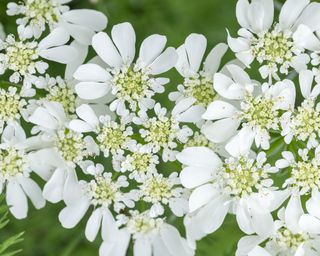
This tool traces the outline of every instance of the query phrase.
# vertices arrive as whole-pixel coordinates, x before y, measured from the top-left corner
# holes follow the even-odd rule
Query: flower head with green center
[[[24,17],[16,21],[19,26],[19,32],[23,38],[31,38],[33,35],[36,39],[40,37],[42,33],[46,29],[46,25],[49,25],[50,28],[54,28],[56,24],[60,21],[61,14],[69,9],[69,6],[61,4],[69,1],[53,0],[25,0],[17,4],[12,2],[8,4],[7,14],[11,16],[18,15],[23,15]]]
[[[284,136],[287,143],[291,142],[292,138],[302,141],[307,142],[308,147],[314,147],[319,144],[318,140],[320,133],[320,105],[316,103],[314,99],[307,99],[302,102],[301,106],[299,106],[295,112],[288,112],[284,114],[281,121],[282,127],[282,135]]]
[[[159,158],[156,154],[152,153],[152,148],[148,145],[136,144],[129,145],[129,152],[125,155],[120,155],[114,158],[114,168],[122,172],[129,172],[129,178],[141,182],[151,175],[157,172],[156,166],[159,162]]]
[[[89,151],[87,149],[87,144],[84,139],[82,134],[73,131],[68,129],[58,130],[57,132],[54,139],[54,143],[61,157],[69,164],[73,166],[77,164],[81,161],[83,161],[86,156],[90,155]]]
[[[204,105],[202,106],[206,107],[217,98],[217,94],[214,89],[213,86],[213,78],[202,77],[201,74],[199,77],[195,77],[185,78],[185,80],[184,84],[183,84],[185,97],[192,97],[196,99],[196,100],[195,104],[200,105]]]
[[[10,77],[10,81],[14,83],[18,83],[22,77],[29,77],[37,72],[44,73],[48,67],[47,63],[38,60],[39,58],[38,46],[37,42],[15,41],[14,35],[9,35],[6,39],[6,41],[0,41],[0,74],[3,74],[6,70],[10,70],[14,72]]]
[[[251,195],[253,193],[259,192],[267,183],[266,181],[269,177],[268,172],[270,165],[265,163],[266,159],[264,153],[260,153],[256,159],[250,158],[245,156],[241,156],[237,158],[233,158],[233,157],[226,159],[224,165],[220,169],[218,173],[216,182],[221,186],[220,188],[227,194],[233,197],[240,198],[244,198]]]
[[[5,182],[6,181],[10,181],[11,179],[19,177],[21,175],[27,177],[29,176],[30,169],[28,165],[27,158],[27,157],[24,151],[14,148],[16,147],[9,146],[9,147],[1,149],[0,150],[0,179],[1,183]]]
[[[277,230],[277,232],[273,238],[272,237],[272,241],[281,248],[279,248],[282,253],[288,253],[285,255],[292,255],[292,253],[295,253],[299,246],[309,240],[309,238],[310,238],[308,234],[303,232],[298,233],[294,233],[287,228],[285,227],[281,227],[281,228]]]
[[[165,177],[161,174],[155,174],[145,180],[140,186],[140,198],[144,201],[152,204],[150,211],[150,215],[153,217],[159,216],[164,213],[164,209],[163,205],[169,205],[170,209],[176,214],[175,208],[177,204],[182,203],[182,201],[187,201],[182,196],[184,189],[180,185],[180,181],[177,173],[172,173],[169,177]]]
[[[320,149],[319,147],[311,150],[307,149],[298,149],[298,158],[296,161],[294,155],[290,152],[286,151],[282,153],[283,159],[277,161],[276,165],[280,168],[289,168],[289,178],[285,181],[284,186],[288,186],[294,188],[298,188],[301,194],[309,194],[314,189],[320,189]]]
[[[0,130],[2,130],[4,125],[8,122],[13,121],[17,121],[19,120],[21,116],[21,112],[24,106],[27,104],[25,100],[21,98],[21,97],[17,92],[17,88],[13,87],[9,87],[8,90],[2,89],[0,89]]]
[[[73,89],[65,83],[59,83],[56,85],[48,88],[48,95],[46,96],[46,100],[60,103],[63,107],[65,111],[65,113],[69,113],[71,114],[75,113],[76,105],[76,95]]]
[[[155,93],[152,88],[154,83],[155,83],[154,79],[147,74],[142,71],[135,68],[125,66],[120,69],[116,69],[111,71],[113,73],[112,88],[112,92],[121,102],[129,104],[129,108],[133,111],[135,111],[139,108],[141,108],[141,102],[146,98],[151,98]]]
[[[160,218],[152,218],[150,217],[148,212],[140,213],[137,211],[131,211],[131,215],[132,215],[128,220],[126,224],[126,228],[127,227],[129,232],[135,236],[136,235],[145,235],[149,234],[153,232],[156,232],[163,223],[163,220]]]
[[[114,155],[123,153],[123,152],[133,140],[130,138],[133,133],[131,126],[127,126],[127,122],[121,120],[120,123],[111,120],[110,116],[99,117],[102,124],[97,137],[99,147],[107,158],[111,152]]]

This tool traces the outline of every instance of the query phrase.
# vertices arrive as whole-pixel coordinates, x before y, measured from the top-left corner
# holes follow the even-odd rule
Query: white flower
[[[256,146],[267,150],[270,146],[270,130],[279,130],[280,126],[280,121],[281,111],[289,110],[294,107],[295,95],[295,88],[293,83],[289,80],[278,82],[270,86],[266,83],[261,86],[254,87],[248,75],[240,67],[233,65],[228,65],[227,68],[233,77],[231,78],[221,73],[217,73],[214,78],[214,86],[217,92],[227,100],[217,100],[211,103],[202,117],[208,120],[213,120],[214,122],[206,124],[202,127],[202,131],[208,139],[216,143],[220,143],[227,140],[236,133],[241,123],[242,129],[246,129],[252,133],[247,136],[254,136]]]
[[[190,111],[190,106],[194,103],[194,99],[190,98],[182,100],[177,104],[169,115],[167,113],[167,109],[162,107],[158,102],[155,106],[154,111],[157,117],[148,117],[147,113],[143,112],[138,112],[139,116],[133,119],[134,123],[142,127],[139,131],[140,135],[144,139],[146,143],[150,144],[154,153],[156,153],[162,150],[162,158],[165,162],[170,161],[174,161],[176,152],[175,150],[177,147],[179,142],[183,143],[187,142],[189,136],[192,135],[192,131],[189,127],[185,126],[180,127],[180,122],[191,122],[195,120],[194,112]]]
[[[69,35],[64,31],[60,29],[55,29],[52,33],[43,39],[38,43],[34,41],[16,41],[13,35],[8,35],[5,41],[0,41],[0,75],[9,70],[13,72],[10,77],[10,82],[15,83],[23,82],[25,86],[29,87],[36,82],[37,78],[36,75],[45,73],[48,67],[47,63],[41,60],[41,58],[60,63],[65,64],[71,63],[78,53],[73,46],[64,45],[69,39]]]
[[[42,195],[42,192],[39,186],[31,179],[30,175],[33,171],[38,172],[32,168],[29,156],[29,144],[24,131],[17,123],[6,126],[2,134],[0,148],[0,194],[5,190],[7,204],[11,213],[18,219],[26,218],[28,210],[28,197],[36,208],[39,209],[45,206],[45,201]]]
[[[90,165],[85,168],[84,172],[94,177],[89,182],[82,180],[78,182],[75,176],[68,180],[68,182],[64,199],[66,206],[59,214],[59,219],[63,227],[68,228],[73,228],[79,223],[91,206],[94,208],[87,222],[85,233],[86,236],[89,241],[94,241],[100,229],[102,229],[102,237],[105,233],[116,231],[117,225],[112,214],[112,210],[118,213],[127,206],[131,208],[134,207],[134,203],[129,193],[125,193],[120,189],[127,187],[128,183],[125,176],[120,176],[114,181],[112,177],[112,173],[108,172],[104,172],[102,164],[97,164],[96,166]]]
[[[299,37],[300,42],[296,42],[294,34],[300,24],[306,25],[312,32],[319,29],[319,23],[320,5],[316,3],[308,3],[311,1],[305,1],[287,0],[281,9],[278,22],[273,24],[274,16],[274,0],[268,0],[262,1],[256,0],[252,0],[250,4],[248,0],[239,0],[237,4],[236,13],[238,21],[242,28],[238,32],[239,38],[233,38],[228,35],[228,44],[232,51],[235,52],[238,59],[248,66],[256,59],[262,65],[259,70],[263,78],[272,78],[279,79],[279,73],[284,74],[288,74],[290,67],[294,68],[298,72],[307,68],[306,65],[310,59],[308,55],[304,53],[304,49],[301,45],[301,41],[306,42],[308,38]]]
[[[319,242],[320,237],[314,231],[314,226],[311,227],[310,224],[317,225],[317,223],[312,223],[312,216],[303,214],[302,206],[299,197],[295,197],[290,199],[287,207],[279,210],[278,214],[279,220],[276,220],[274,224],[274,230],[268,237],[254,236],[245,236],[239,240],[236,256],[253,256],[257,255],[270,256],[301,256],[318,255],[320,252]],[[303,228],[307,227],[313,232],[308,232]],[[258,245],[260,244],[265,244],[264,248]]]
[[[75,175],[75,167],[85,161],[88,156],[93,156],[99,154],[99,149],[92,137],[88,136],[84,137],[81,133],[78,133],[68,128],[67,124],[68,122],[63,107],[59,103],[53,102],[47,102],[35,109],[28,119],[32,123],[38,126],[33,128],[33,132],[39,132],[38,136],[42,143],[42,148],[32,154],[35,163],[38,163],[38,166],[42,166],[43,176],[45,180],[47,180],[43,193],[46,199],[51,202],[57,202],[63,199],[65,185],[70,176]]]
[[[108,236],[103,237],[103,242],[100,248],[99,254],[100,256],[107,255],[125,256],[128,248],[131,236],[132,236],[134,245],[133,246],[133,255],[135,256],[146,255],[144,256],[161,255],[174,256],[178,255],[185,256],[193,256],[195,251],[188,246],[184,238],[182,238],[178,230],[171,225],[166,223],[163,219],[157,218],[151,218],[148,212],[140,213],[136,211],[132,211],[130,217],[125,219],[124,227],[116,232],[112,233]]]
[[[133,111],[151,109],[154,105],[154,100],[150,98],[157,93],[162,93],[164,90],[163,86],[169,82],[168,78],[156,77],[172,68],[175,64],[177,59],[177,55],[174,49],[170,47],[165,50],[166,37],[158,35],[153,35],[145,39],[142,43],[138,59],[134,63],[136,35],[130,23],[123,23],[114,26],[111,33],[112,39],[105,33],[101,32],[94,36],[92,40],[92,45],[97,54],[106,64],[104,67],[94,64],[86,64],[80,67],[74,75],[75,79],[82,81],[76,86],[76,90],[80,98],[87,99],[95,99],[106,95],[109,91],[117,97],[110,106],[111,110],[116,111],[120,115],[126,115],[129,109]]]
[[[207,45],[207,40],[203,35],[197,34],[191,34],[186,38],[185,43],[178,48],[177,51],[179,57],[176,66],[176,68],[184,80],[183,84],[178,85],[178,91],[169,93],[169,98],[173,101],[179,101],[185,98],[192,97],[196,99],[195,103],[198,107],[193,109],[198,115],[200,119],[206,108],[213,100],[217,98],[217,94],[213,87],[213,76],[218,71],[221,60],[228,48],[226,44],[221,43],[214,47],[208,55],[203,64],[202,68],[200,67]]]
[[[169,177],[165,177],[161,174],[155,174],[149,177],[139,186],[140,190],[138,192],[140,198],[144,201],[152,204],[149,211],[151,217],[155,217],[160,216],[164,214],[164,209],[163,205],[168,205],[174,214],[180,217],[184,215],[187,211],[187,200],[185,199],[183,194],[186,192],[180,185],[180,180],[177,173],[171,173]]]
[[[91,132],[96,133],[96,137],[99,148],[103,152],[105,157],[107,157],[111,154],[114,155],[123,154],[124,150],[128,149],[131,144],[136,142],[130,137],[133,133],[132,128],[130,125],[132,118],[129,116],[121,118],[119,122],[113,121],[111,116],[107,115],[98,117],[90,106],[86,104],[83,104],[76,109],[76,113],[81,119],[72,120],[70,123],[70,128],[78,132],[84,133]]]
[[[315,188],[320,188],[320,175],[319,171],[320,163],[320,149],[319,147],[313,150],[304,149],[300,148],[296,157],[296,159],[292,152],[286,151],[282,152],[283,159],[278,160],[276,163],[276,167],[283,169],[285,168],[289,170],[289,178],[284,182],[284,187],[288,187],[292,190],[298,189],[301,195],[307,194],[311,192]]]
[[[143,145],[135,143],[129,145],[128,148],[129,153],[115,156],[113,160],[113,165],[116,171],[125,172],[130,172],[128,177],[137,181],[138,182],[142,182],[144,181],[153,174],[157,173],[156,165],[159,164],[159,157],[152,152],[152,148],[150,144]]]
[[[265,153],[261,152],[255,157],[250,155],[247,149],[251,147],[242,148],[248,138],[244,136],[237,143],[233,152],[228,152],[234,155],[223,162],[214,152],[207,148],[201,147],[187,148],[177,155],[177,159],[186,166],[181,172],[180,177],[182,185],[189,189],[193,189],[189,199],[189,207],[190,213],[186,216],[184,221],[189,242],[193,244],[194,240],[198,240],[206,235],[215,231],[222,225],[224,219],[228,212],[236,215],[237,221],[239,226],[242,231],[248,234],[257,233],[263,236],[269,234],[273,226],[273,220],[270,212],[276,209],[283,202],[280,198],[280,194],[271,187],[273,182],[268,173],[273,173],[278,170],[268,164]]]
[[[26,39],[34,37],[38,39],[46,29],[46,25],[48,25],[51,31],[58,27],[62,29],[69,34],[80,43],[86,45],[90,45],[91,39],[95,32],[101,31],[107,27],[107,19],[105,15],[94,10],[83,9],[79,10],[69,10],[69,8],[66,4],[72,1],[70,0],[26,0],[18,4],[11,2],[8,5],[7,14],[11,16],[18,15],[22,15],[22,18],[17,19],[18,31],[21,38]]]
[[[304,100],[301,104],[296,110],[292,110],[284,113],[280,120],[282,128],[281,134],[284,138],[286,143],[290,144],[293,138],[297,140],[303,141],[307,143],[308,148],[315,147],[320,143],[318,141],[320,133],[320,105],[316,101],[318,96],[320,92],[320,85],[318,84],[312,88],[312,84],[314,79],[314,76],[312,72],[308,70],[300,72],[299,77],[301,92]]]

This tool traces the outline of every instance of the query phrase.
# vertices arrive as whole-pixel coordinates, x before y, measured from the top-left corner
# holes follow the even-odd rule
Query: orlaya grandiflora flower
[[[38,43],[36,41],[16,40],[13,35],[8,35],[5,41],[0,40],[0,75],[9,70],[13,72],[10,76],[9,80],[13,83],[18,83],[22,81],[24,85],[28,88],[37,81],[37,74],[44,74],[48,68],[48,64],[41,59],[57,62],[63,64],[67,64],[72,63],[77,56],[78,53],[76,48],[69,45],[65,45],[69,40],[70,36],[64,30],[57,28],[51,32],[48,36],[43,39]]]
[[[120,176],[116,179],[113,178],[111,172],[105,172],[103,167],[100,163],[95,166],[92,162],[88,161],[82,167],[84,172],[92,177],[89,181],[81,180],[79,182],[74,174],[68,181],[66,188],[66,192],[64,197],[65,207],[59,214],[59,219],[63,227],[68,228],[72,228],[77,225],[88,211],[91,206],[94,208],[87,222],[85,232],[86,238],[90,241],[94,241],[101,228],[102,237],[108,237],[116,232],[117,226],[116,222],[113,216],[113,212],[118,215],[120,211],[127,207],[131,208],[135,207],[134,198],[130,192],[123,192],[123,188],[127,188],[129,184],[125,176]]]
[[[38,174],[37,170],[32,167],[33,165],[32,160],[29,156],[29,153],[33,146],[32,139],[27,139],[24,131],[18,123],[14,123],[7,125],[2,134],[0,148],[0,194],[5,190],[7,204],[9,207],[9,211],[18,219],[26,218],[28,210],[28,197],[34,206],[39,209],[45,206],[45,201],[42,195],[42,192],[39,186],[31,179],[30,175],[33,171]]]
[[[192,134],[192,130],[186,125],[183,126],[179,123],[188,122],[195,122],[197,119],[197,113],[193,111],[195,99],[193,98],[187,98],[178,102],[176,106],[172,109],[171,113],[168,113],[166,108],[162,108],[158,102],[153,109],[155,116],[148,117],[148,113],[139,110],[138,116],[133,119],[133,122],[140,127],[139,133],[146,143],[150,144],[154,153],[161,152],[162,158],[165,162],[175,160],[176,149],[179,143],[185,143]]]
[[[288,111],[282,115],[281,120],[280,119],[282,128],[281,135],[284,136],[284,139],[287,144],[291,143],[293,138],[298,141],[302,141],[307,143],[307,148],[316,147],[319,145],[320,125],[320,106],[318,102],[317,104],[317,99],[320,92],[320,86],[318,83],[313,87],[314,74],[309,70],[303,71],[299,74],[300,87],[302,95],[304,99],[300,106],[298,106],[296,110],[292,110]]]
[[[99,155],[99,149],[91,136],[85,136],[72,130],[68,126],[69,121],[67,118],[62,105],[56,102],[44,102],[42,106],[38,106],[28,117],[28,121],[37,125],[32,130],[43,142],[41,149],[33,153],[32,157],[38,164],[39,168],[42,167],[43,177],[47,182],[44,188],[43,194],[46,199],[51,202],[57,202],[63,199],[65,185],[70,177],[74,174],[76,166],[82,163],[89,156]]]
[[[112,113],[106,114],[98,117],[92,108],[87,104],[83,104],[76,109],[76,113],[80,119],[77,119],[70,121],[70,128],[75,131],[82,133],[94,132],[98,136],[96,136],[98,145],[100,149],[103,153],[105,157],[116,155],[120,155],[132,145],[137,142],[130,137],[133,135],[133,130],[130,125],[132,118],[130,115],[122,117],[119,122],[113,120]]]
[[[263,1],[257,0],[252,0],[250,4],[248,0],[239,0],[237,4],[236,13],[238,21],[242,28],[238,32],[239,38],[233,38],[228,34],[228,44],[232,51],[236,53],[237,58],[248,67],[255,59],[262,65],[259,70],[263,78],[273,78],[279,79],[279,74],[287,74],[292,66],[298,72],[307,68],[306,64],[310,61],[310,57],[306,54],[301,46],[301,41],[307,44],[308,38],[299,37],[299,43],[297,43],[295,34],[299,25],[304,24],[313,32],[320,28],[320,5],[317,3],[312,3],[308,0],[296,1],[298,0],[287,0],[282,7],[280,13],[278,22],[274,24],[274,0],[268,0]]]
[[[265,152],[261,152],[256,156],[249,151],[253,138],[250,132],[243,130],[237,136],[232,139],[232,143],[227,149],[231,156],[223,161],[211,150],[205,147],[195,147],[187,148],[177,155],[177,159],[186,166],[182,171],[180,175],[181,182],[185,187],[193,190],[189,199],[189,208],[190,212],[186,216],[184,221],[188,239],[191,245],[197,240],[212,232],[216,231],[222,224],[225,218],[228,213],[235,214],[239,226],[242,231],[248,234],[257,233],[262,236],[269,234],[273,228],[273,220],[271,212],[279,206],[285,198],[281,193],[271,186],[273,182],[269,175],[278,169],[265,162],[267,161]]]
[[[104,30],[107,25],[107,18],[103,13],[93,10],[85,9],[71,10],[66,4],[72,1],[70,0],[25,0],[27,1],[16,3],[10,2],[8,5],[7,14],[11,16],[18,15],[22,15],[22,18],[17,19],[18,31],[21,38],[26,39],[34,37],[38,39],[46,29],[47,24],[51,31],[57,27],[62,29],[77,41],[84,45],[90,45],[92,36],[97,32]]]
[[[168,205],[170,209],[176,216],[181,217],[188,211],[187,194],[187,190],[182,187],[177,172],[171,173],[169,177],[165,177],[164,175],[160,174],[154,174],[145,179],[142,184],[139,184],[139,190],[134,191],[140,199],[145,202],[152,204],[150,208],[149,213],[151,217],[155,217],[163,215],[165,210],[164,206]]]
[[[194,255],[194,250],[189,247],[186,241],[175,227],[165,222],[165,220],[161,218],[152,218],[148,212],[139,213],[138,211],[131,211],[129,216],[119,216],[119,221],[122,225],[122,227],[108,236],[103,236],[103,242],[100,248],[100,256],[106,255],[121,256],[126,256],[129,244],[132,236],[133,244],[133,256],[139,256],[143,255],[146,256],[158,256],[162,255],[173,256],[179,255],[184,256],[190,256]]]
[[[313,222],[314,217],[309,215],[304,214],[301,202],[299,196],[295,195],[295,197],[290,200],[286,208],[281,208],[278,212],[278,216],[279,220],[276,220],[274,224],[274,229],[272,233],[264,237],[255,235],[251,236],[245,236],[239,240],[236,256],[254,256],[258,255],[265,256],[317,256],[320,252],[319,241],[320,243],[320,237],[315,230],[319,229],[319,222]],[[307,202],[307,209],[314,207],[320,208],[312,202],[312,206]],[[263,247],[258,244],[265,244]]]
[[[305,195],[311,192],[315,188],[320,188],[320,175],[319,171],[320,163],[320,147],[311,150],[309,149],[305,149],[299,148],[296,158],[293,153],[289,151],[282,152],[283,159],[281,159],[276,162],[276,166],[280,169],[288,169],[289,173],[289,177],[287,179],[284,183],[284,187],[293,194],[298,193],[301,195]]]
[[[207,45],[207,40],[203,35],[197,34],[191,34],[186,38],[185,43],[178,48],[177,51],[179,57],[176,66],[176,68],[184,80],[183,84],[178,85],[178,91],[169,93],[170,100],[177,102],[182,99],[192,97],[196,99],[195,105],[199,106],[192,111],[196,111],[199,116],[199,121],[201,118],[201,114],[205,113],[205,108],[218,96],[213,87],[213,76],[218,71],[222,58],[228,49],[227,45],[223,43],[219,44],[212,49],[204,61],[202,69],[201,65]]]
[[[232,77],[230,77],[222,73],[216,73],[214,77],[214,88],[224,99],[214,101],[210,103],[206,111],[202,116],[205,120],[213,120],[202,127],[202,131],[208,139],[216,143],[220,143],[226,141],[232,136],[237,133],[238,128],[242,125],[242,129],[250,130],[254,136],[256,146],[267,150],[270,146],[270,130],[278,130],[280,127],[280,119],[282,112],[293,108],[295,100],[295,88],[293,82],[289,80],[280,81],[272,85],[265,83],[261,86],[252,81],[244,70],[235,65],[227,65],[226,67]]]
[[[81,98],[90,100],[102,97],[111,91],[116,97],[110,106],[110,109],[120,115],[127,115],[129,109],[133,111],[150,109],[154,106],[155,102],[152,98],[156,93],[162,93],[164,89],[163,85],[168,83],[169,79],[157,76],[169,70],[176,64],[177,56],[175,49],[171,47],[165,48],[167,40],[165,36],[157,35],[152,35],[145,39],[141,45],[138,59],[134,63],[135,54],[136,36],[133,27],[128,23],[123,23],[114,26],[111,32],[112,40],[106,33],[100,32],[92,38],[92,45],[95,51],[102,60],[108,65],[107,69],[95,64],[86,64],[79,67],[74,76],[77,80],[81,81],[76,87],[76,91]]]

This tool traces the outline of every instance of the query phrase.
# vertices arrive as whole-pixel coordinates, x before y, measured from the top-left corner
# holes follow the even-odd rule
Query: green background
[[[114,24],[126,21],[131,22],[136,31],[138,44],[147,36],[154,33],[166,35],[168,39],[168,44],[177,47],[184,42],[185,38],[192,32],[204,34],[208,40],[208,49],[212,48],[215,44],[226,41],[226,29],[228,28],[234,36],[238,28],[235,13],[236,0],[101,0],[96,4],[92,4],[87,0],[72,1],[71,8],[92,8],[102,11],[109,17],[108,32]],[[62,228],[57,217],[64,204],[53,205],[49,203],[43,210],[35,210],[31,208],[27,219],[18,221],[11,217],[11,223],[6,229],[0,232],[0,241],[7,237],[18,232],[25,231],[24,241],[20,246],[24,250],[20,255],[29,256],[83,256],[98,255],[98,249],[101,241],[98,239],[93,243],[88,242],[84,237],[84,221],[74,229],[68,230]],[[225,256],[234,255],[237,241],[242,235],[237,226],[233,217],[229,216],[225,221],[223,226],[215,233],[207,237],[198,243],[197,256]],[[7,0],[0,0],[0,20],[3,24],[7,33],[15,33],[15,17],[6,17],[5,12]],[[168,91],[172,91],[180,80],[176,74],[172,73]],[[59,74],[61,68],[54,66],[53,72]],[[229,53],[226,59],[230,59],[232,55]]]

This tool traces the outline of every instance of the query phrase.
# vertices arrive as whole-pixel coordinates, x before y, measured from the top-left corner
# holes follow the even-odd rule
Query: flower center
[[[10,120],[16,120],[20,118],[20,111],[26,103],[25,101],[20,99],[20,97],[16,92],[15,88],[11,87],[10,89],[9,87],[9,91],[3,90],[5,89],[0,89],[0,119],[6,122]]]
[[[33,73],[34,72],[30,72],[35,69],[35,64],[34,60],[38,59],[38,56],[36,48],[37,47],[37,43],[33,42],[27,43],[29,42],[10,42],[8,46],[6,48],[6,53],[7,57],[6,64],[9,69],[19,72],[21,75],[25,75],[29,73]]]
[[[42,22],[44,20],[49,22],[50,23],[57,23],[59,14],[58,8],[60,5],[59,1],[36,0],[35,0],[27,0],[25,8],[26,8],[25,13],[26,17],[28,17],[34,21],[30,22],[38,23]]]
[[[320,132],[320,113],[316,107],[315,109],[315,102],[312,100],[305,100],[298,109],[296,114],[293,118],[293,124],[294,128],[293,130],[296,137],[300,140],[304,141],[309,138],[312,137],[316,138],[317,134],[319,134]]]
[[[84,141],[83,142],[83,138],[82,134],[66,129],[65,130],[59,131],[57,132],[56,146],[61,156],[65,161],[70,162],[74,164],[77,164],[77,162],[82,161],[85,156],[87,156],[86,145]]]
[[[286,63],[291,61],[294,54],[293,39],[292,41],[291,33],[279,31],[276,27],[273,31],[269,32],[265,32],[258,35],[258,38],[253,39],[251,43],[251,47],[253,54],[259,63],[266,62],[269,67],[276,67],[277,64],[282,65]]]
[[[242,157],[238,159],[231,158],[227,159],[224,165],[221,170],[222,181],[224,190],[229,194],[236,197],[243,197],[257,191],[259,189],[261,178],[266,178],[266,174],[262,171],[261,167],[257,166],[254,160],[245,158],[246,157]]]
[[[97,176],[94,181],[93,179],[89,184],[88,191],[91,201],[95,206],[100,205],[107,207],[119,197],[121,192],[120,193],[119,186],[111,180],[111,175],[105,175],[103,176]]]
[[[145,201],[154,203],[159,202],[167,203],[168,201],[172,196],[172,189],[173,185],[169,180],[169,179],[162,176],[163,175],[159,175],[148,179],[145,182],[142,186],[142,192],[144,196]]]
[[[216,149],[216,146],[210,141],[202,134],[198,132],[195,132],[193,136],[189,139],[185,145],[185,148],[190,147],[207,147],[212,149]]]
[[[112,154],[115,154],[120,150],[124,149],[124,144],[128,141],[129,137],[127,133],[126,134],[125,126],[112,121],[108,121],[104,123],[104,124],[101,131],[97,137],[97,139],[100,143],[100,147],[103,152],[108,155],[110,150]]]
[[[186,96],[195,98],[196,100],[196,104],[200,105],[204,105],[206,107],[212,102],[213,102],[217,95],[213,88],[213,84],[212,79],[201,77],[199,78],[186,78],[185,82],[184,83]]]
[[[277,110],[274,110],[275,103],[273,99],[270,99],[263,96],[254,97],[252,96],[246,96],[245,101],[241,103],[242,115],[242,119],[252,127],[256,127],[262,130],[277,129],[279,123],[278,114],[279,114]]]
[[[289,249],[295,250],[303,243],[309,239],[308,235],[304,233],[299,233],[295,234],[286,228],[283,227],[278,230],[275,238],[274,239],[275,242],[281,247],[283,247]]]
[[[134,216],[131,218],[130,219],[127,224],[127,227],[130,233],[135,234],[139,233],[140,234],[146,234],[156,229],[161,225],[162,221],[160,218],[156,219],[151,218],[146,214],[145,214],[141,213],[143,214],[138,214]]]
[[[300,162],[296,163],[291,172],[291,176],[293,179],[293,184],[307,191],[311,191],[314,188],[320,188],[320,172],[319,168],[316,164],[309,162]]]
[[[24,152],[16,149],[12,147],[8,147],[10,148],[0,150],[0,178],[6,180],[7,180],[16,176],[20,174],[24,174],[25,171],[27,171],[27,158]]]
[[[147,171],[151,164],[152,160],[152,154],[144,153],[134,153],[128,157],[129,162],[131,166],[130,170],[134,171],[145,172]]]
[[[113,93],[119,98],[129,102],[130,104],[134,104],[134,103],[139,101],[146,96],[147,96],[148,90],[151,86],[149,79],[149,76],[140,71],[136,71],[130,67],[128,68],[123,68],[116,72],[113,79]]]
[[[170,141],[170,138],[172,138],[172,136],[175,136],[174,125],[173,120],[170,119],[166,117],[160,120],[152,119],[151,119],[149,124],[147,125],[148,130],[147,135],[145,139],[147,142],[151,142],[151,143],[160,147],[164,147],[167,146]]]
[[[46,97],[48,101],[56,102],[60,103],[63,107],[66,113],[73,113],[75,112],[76,104],[76,97],[74,91],[70,88],[64,85],[65,86],[55,86],[51,88],[50,87],[49,93]]]

